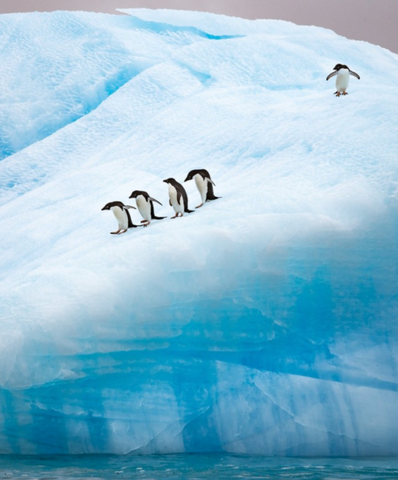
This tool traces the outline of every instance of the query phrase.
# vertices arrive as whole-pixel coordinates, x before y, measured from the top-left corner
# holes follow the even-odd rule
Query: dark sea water
[[[38,457],[28,456],[0,456],[0,479],[38,479],[42,480],[93,479],[137,479],[141,480],[180,479],[218,479],[222,480],[278,479],[328,480],[341,479],[351,480],[390,479],[398,479],[398,458],[368,458],[354,459],[342,458],[338,459],[290,458],[272,458],[253,456],[215,455],[168,455],[146,456],[61,456]]]

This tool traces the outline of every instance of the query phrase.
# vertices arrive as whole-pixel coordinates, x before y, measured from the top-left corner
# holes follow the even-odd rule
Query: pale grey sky
[[[365,40],[384,47],[398,53],[398,0],[0,0],[0,13],[10,13],[14,12],[64,10],[85,10],[99,12],[115,13],[116,8],[142,7],[153,8],[167,8],[205,11],[249,18],[267,18],[288,20],[299,24],[323,26],[331,29],[340,34],[352,39]]]

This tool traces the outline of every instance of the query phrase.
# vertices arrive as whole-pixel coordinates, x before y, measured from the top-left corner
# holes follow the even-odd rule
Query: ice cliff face
[[[78,13],[1,15],[1,108],[0,217],[1,232],[0,453],[142,453],[220,451],[274,455],[389,455],[398,453],[397,243],[398,57],[368,43],[350,41],[326,30],[275,21],[248,21],[198,13],[131,10],[128,17]],[[127,203],[132,190],[145,190],[164,204],[156,213],[171,216],[165,178],[174,177],[181,182],[194,167],[210,170],[220,199],[179,220],[166,219],[116,237],[108,234],[117,225],[112,213],[99,211],[108,201],[119,200]],[[361,80],[351,79],[348,97],[334,98],[334,84],[324,78],[339,61],[361,74]],[[201,202],[193,181],[186,184],[191,208]],[[134,224],[142,220],[133,212]]]

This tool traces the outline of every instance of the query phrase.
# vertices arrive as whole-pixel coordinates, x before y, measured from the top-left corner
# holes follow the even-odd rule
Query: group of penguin
[[[131,193],[130,198],[135,198],[137,207],[143,219],[140,225],[134,225],[130,217],[129,209],[136,209],[136,207],[126,205],[119,201],[109,202],[101,210],[111,210],[116,218],[118,225],[118,230],[110,233],[119,235],[126,232],[130,228],[135,228],[139,226],[147,227],[153,220],[160,220],[167,217],[160,217],[155,215],[154,206],[154,202],[162,205],[159,201],[152,197],[145,191],[136,190]],[[192,213],[188,206],[188,197],[186,191],[183,186],[173,178],[162,180],[169,185],[168,194],[169,192],[169,203],[174,210],[175,214],[172,218],[182,217],[184,213]],[[189,172],[184,182],[194,179],[201,197],[202,203],[195,208],[201,208],[206,201],[216,200],[218,197],[214,196],[213,182],[208,171],[204,169],[198,169]]]
[[[188,208],[188,197],[184,187],[173,178],[169,178],[163,181],[169,185],[169,204],[173,207],[175,214],[172,218],[182,217],[184,213],[192,213],[193,211]],[[129,198],[135,198],[137,207],[143,219],[140,226],[148,226],[152,220],[160,220],[166,218],[156,216],[154,210],[154,202],[162,205],[159,201],[152,197],[145,191],[134,190]],[[189,171],[187,177],[184,182],[194,179],[202,199],[202,203],[195,208],[200,208],[206,201],[210,201],[219,198],[214,195],[213,182],[208,171],[203,169]],[[118,222],[118,230],[110,234],[121,234],[126,232],[130,228],[135,228],[139,225],[134,225],[132,221],[128,210],[136,207],[125,205],[119,201],[115,201],[106,204],[101,210],[111,210],[114,214]],[[347,95],[346,91],[348,87],[350,74],[360,80],[360,76],[346,65],[342,64],[337,64],[334,68],[332,73],[327,76],[326,80],[336,76],[336,96]]]

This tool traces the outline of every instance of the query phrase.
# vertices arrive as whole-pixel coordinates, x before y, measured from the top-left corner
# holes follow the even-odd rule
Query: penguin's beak
[[[186,179],[185,178],[184,182],[191,180],[191,178],[189,178],[189,174]]]
[[[101,210],[102,211],[106,210],[107,209],[105,205]]]
[[[163,180],[164,183],[168,183],[168,181],[167,180]]]

